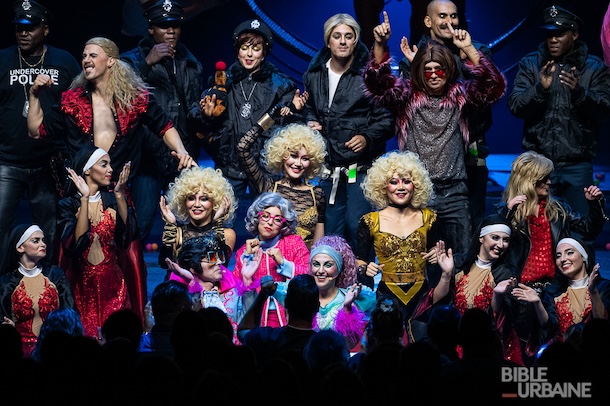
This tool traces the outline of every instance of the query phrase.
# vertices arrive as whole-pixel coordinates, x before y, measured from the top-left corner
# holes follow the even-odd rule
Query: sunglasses
[[[279,215],[272,215],[267,212],[263,211],[258,212],[258,213],[260,220],[267,222],[270,220],[272,220],[274,224],[281,226],[286,220],[283,216]]]
[[[550,175],[547,175],[541,179],[537,181],[536,181],[535,185],[538,187],[545,185],[546,185],[550,178]]]
[[[208,251],[203,259],[202,257],[202,262],[203,262],[214,265],[217,264],[224,264],[225,262],[225,255],[223,251]]]
[[[424,71],[424,75],[427,81],[428,80],[433,76],[431,75],[435,73],[439,79],[441,79],[445,77],[446,70],[443,68],[439,68],[429,71]]]
[[[39,27],[40,24],[16,24],[15,27],[15,32],[25,32],[23,31],[31,32],[35,30]]]
[[[165,22],[160,22],[154,25],[162,29],[166,29],[173,28],[175,29],[180,27],[181,26],[181,22],[177,21],[163,21]]]

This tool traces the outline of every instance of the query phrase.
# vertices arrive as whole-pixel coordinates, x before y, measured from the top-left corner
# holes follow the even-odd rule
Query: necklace
[[[34,64],[30,64],[24,57],[21,52],[21,49],[18,47],[20,70],[23,70],[22,62],[26,64],[30,68],[36,68],[40,65],[41,69],[42,68],[46,54],[47,50],[46,46],[43,47],[43,52],[38,62]],[[22,111],[22,117],[27,118],[29,110],[29,102],[28,89],[26,88],[26,84],[23,84],[24,98],[25,98],[24,105]]]
[[[255,82],[253,87],[248,96],[247,98],[243,87],[243,81],[239,81],[240,85],[242,94],[245,100],[245,102],[243,105],[241,109],[240,115],[244,118],[248,118],[251,114],[252,110],[252,106],[249,101],[250,100],[255,89],[258,83],[259,82]]]
[[[42,65],[46,56],[47,48],[45,45],[43,48],[43,52],[38,62],[31,64],[28,62],[22,54],[20,48],[18,48],[18,52],[21,60],[30,68],[35,68],[39,66],[37,65]]]
[[[399,209],[404,209],[409,207],[410,203],[410,202],[398,204],[393,202],[388,202],[388,206],[391,207]]]
[[[99,209],[103,208],[102,207],[101,193],[99,191],[94,195],[89,197],[88,202],[88,217],[92,225],[97,225],[101,217],[100,213],[103,211]]]

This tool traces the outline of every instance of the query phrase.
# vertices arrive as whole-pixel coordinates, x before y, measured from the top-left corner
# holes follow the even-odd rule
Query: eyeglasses
[[[263,211],[258,212],[258,213],[260,220],[267,222],[270,220],[272,220],[274,224],[281,226],[286,220],[283,216],[279,215],[272,215],[267,212]]]
[[[446,69],[442,68],[436,68],[436,69],[428,71],[424,71],[425,78],[427,79],[427,80],[431,78],[433,73],[435,73],[439,79],[441,79],[445,77]]]
[[[203,262],[214,265],[217,264],[224,264],[225,262],[225,255],[223,251],[211,251],[207,252],[205,257],[202,258],[202,262]]]
[[[546,175],[546,176],[539,180],[535,182],[535,186],[539,187],[547,184],[547,183],[550,179],[550,175]]]

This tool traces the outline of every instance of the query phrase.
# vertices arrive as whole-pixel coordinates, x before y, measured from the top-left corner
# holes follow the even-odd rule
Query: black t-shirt
[[[2,112],[0,116],[0,165],[9,165],[22,168],[34,168],[47,166],[50,158],[58,149],[65,150],[64,144],[59,140],[38,140],[28,137],[27,120],[23,114],[26,97],[29,97],[29,90],[38,74],[46,74],[53,78],[55,85],[41,93],[40,100],[43,111],[50,111],[54,105],[58,103],[62,92],[69,88],[73,78],[80,73],[81,69],[79,63],[71,54],[64,50],[48,46],[41,64],[31,67],[19,57],[17,45],[0,50],[0,108]]]

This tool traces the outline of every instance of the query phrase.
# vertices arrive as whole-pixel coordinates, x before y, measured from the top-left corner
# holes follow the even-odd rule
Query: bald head
[[[424,23],[427,28],[430,29],[430,35],[432,39],[441,42],[452,41],[452,35],[448,25],[452,25],[456,29],[459,25],[459,20],[457,6],[451,0],[434,0],[427,6],[427,14],[424,19]]]
[[[429,4],[428,2],[427,11],[427,15],[431,15],[431,14],[434,10],[435,7],[442,3],[449,4],[456,8],[457,11],[457,6],[450,0],[432,0]]]

